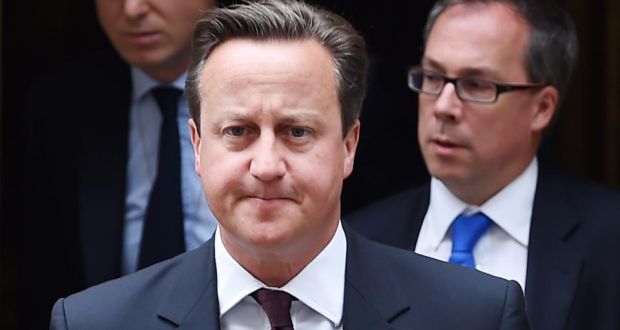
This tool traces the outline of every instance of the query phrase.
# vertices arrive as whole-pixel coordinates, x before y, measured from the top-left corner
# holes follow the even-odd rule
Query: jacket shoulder
[[[574,215],[587,219],[588,223],[592,222],[605,223],[612,225],[620,226],[620,192],[611,189],[593,181],[582,178],[575,177],[558,170],[542,170],[540,174],[535,201],[540,205],[545,205],[562,200]]]
[[[430,186],[427,184],[422,186],[416,187],[385,198],[369,205],[353,213],[343,217],[343,221],[350,225],[356,231],[369,239],[389,245],[409,249],[415,244],[420,225],[427,210],[430,192]]]
[[[58,324],[65,324],[70,329],[158,329],[172,321],[179,321],[187,313],[191,312],[191,308],[204,294],[205,290],[213,285],[215,279],[214,266],[213,256],[209,251],[208,243],[201,247],[120,278],[100,284],[60,300],[55,304],[52,322]],[[173,320],[168,320],[160,312],[172,310]]]
[[[169,288],[173,285],[178,266],[179,260],[175,258],[126,276],[97,285],[58,301],[53,309],[60,309],[64,311],[65,321],[68,329],[98,329],[127,328],[128,323],[134,327],[140,325],[145,326],[155,321],[157,308]]]
[[[487,329],[530,329],[525,310],[523,293],[518,283],[493,276],[471,269],[453,265],[420,255],[413,252],[388,246],[361,238],[354,238],[357,249],[363,254],[364,262],[376,264],[372,268],[383,270],[379,273],[371,274],[370,270],[358,275],[357,282],[359,287],[372,285],[381,288],[365,289],[378,295],[390,296],[394,300],[402,299],[409,307],[407,312],[393,321],[396,328],[411,328],[414,323],[418,328],[439,329],[460,329],[464,328]]]
[[[35,81],[35,86],[39,86],[45,84],[49,88],[65,88],[69,90],[89,85],[95,80],[101,77],[122,75],[126,75],[129,79],[129,66],[115,51],[102,51],[84,55],[59,65],[38,75]],[[72,84],[69,86],[57,84],[60,82]],[[113,81],[108,81],[105,83],[113,83]],[[47,84],[55,82],[52,86]]]

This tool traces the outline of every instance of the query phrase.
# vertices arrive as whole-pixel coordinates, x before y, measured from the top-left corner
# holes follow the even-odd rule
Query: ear
[[[361,124],[360,124],[359,120],[356,120],[352,127],[348,131],[344,139],[344,178],[349,177],[353,170],[354,165],[354,161],[356,150],[359,140],[360,128]]]
[[[188,122],[191,135],[191,140],[193,148],[195,160],[194,168],[198,176],[200,176],[200,144],[201,140],[200,133],[193,119],[189,118]]]
[[[537,94],[535,101],[535,107],[536,107],[531,126],[532,131],[539,132],[545,129],[550,123],[556,111],[558,103],[559,92],[555,87],[551,86],[547,86],[540,90]]]

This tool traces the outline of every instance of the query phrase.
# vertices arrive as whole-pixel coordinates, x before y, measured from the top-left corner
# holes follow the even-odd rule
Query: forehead
[[[331,108],[334,102],[337,103],[336,80],[332,56],[326,48],[313,40],[275,40],[261,41],[246,39],[234,39],[224,42],[215,48],[206,61],[201,76],[200,92],[203,105],[218,108],[230,106],[239,106],[246,109],[265,106],[266,101],[273,107],[284,106],[314,108]]]
[[[266,70],[275,71],[286,71],[292,69],[297,69],[298,65],[309,64],[325,61],[332,62],[332,57],[328,50],[313,39],[275,39],[257,40],[249,38],[234,38],[223,42],[215,47],[209,55],[206,61],[204,71],[211,70],[224,70],[237,69],[244,71],[257,63]]]
[[[463,74],[459,71],[475,71],[499,80],[504,76],[524,75],[525,52],[529,35],[529,27],[523,18],[511,7],[504,4],[494,3],[492,4],[454,5],[445,10],[436,20],[429,34],[422,63],[441,66],[445,70],[456,70],[455,74]]]

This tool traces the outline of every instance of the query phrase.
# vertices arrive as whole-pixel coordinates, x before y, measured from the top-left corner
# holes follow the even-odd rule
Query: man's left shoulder
[[[507,290],[520,287],[516,282],[512,282],[474,270],[454,265],[418,254],[414,252],[389,246],[374,242],[368,242],[369,246],[374,252],[374,258],[383,260],[389,267],[389,271],[398,278],[408,279],[402,283],[401,288],[405,289],[411,286],[417,291],[422,289],[418,286],[432,287],[435,293],[447,292],[462,292],[452,302],[457,302],[460,298],[475,295],[482,300],[488,299],[492,300],[504,296]],[[461,302],[467,303],[466,299]]]
[[[584,218],[592,218],[592,221],[620,226],[620,192],[606,187],[599,183],[586,179],[573,176],[558,170],[543,170],[539,175],[539,180],[535,200],[535,207],[549,203],[549,201],[563,201],[574,215]],[[596,218],[591,216],[596,214]]]
[[[356,266],[348,270],[348,279],[361,291],[381,297],[375,301],[393,300],[402,302],[409,307],[399,318],[392,321],[402,327],[412,326],[409,322],[425,325],[422,328],[445,329],[453,329],[462,328],[465,323],[477,329],[530,329],[525,310],[523,293],[518,283],[489,275],[475,270],[453,265],[417,254],[411,251],[395,248],[365,239],[351,232],[347,237],[347,241],[352,240],[349,248],[358,250],[347,255],[359,259]],[[365,272],[364,274],[351,274],[352,269]]]

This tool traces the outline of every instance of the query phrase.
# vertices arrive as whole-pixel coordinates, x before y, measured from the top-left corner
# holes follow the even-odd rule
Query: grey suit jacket
[[[545,168],[545,164],[541,163],[538,178],[531,222],[525,292],[527,309],[533,329],[548,330],[585,329],[620,330],[620,195],[586,181],[575,179],[557,171]],[[413,251],[416,245],[420,229],[429,204],[430,185],[426,184],[382,200],[344,218],[345,221],[365,236],[381,243]]]
[[[483,274],[473,270],[461,268],[366,240],[346,227],[347,247],[343,323],[345,329],[425,329],[477,329],[530,329],[525,313],[523,296],[518,284]],[[200,248],[119,279],[102,284],[58,301],[52,312],[51,329],[168,329],[179,327],[186,329],[219,329],[219,310],[213,238]]]

